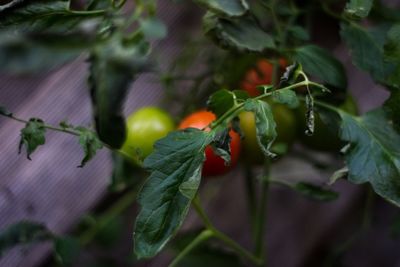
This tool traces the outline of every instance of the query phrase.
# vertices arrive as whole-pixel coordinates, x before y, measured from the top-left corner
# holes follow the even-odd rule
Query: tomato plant
[[[213,152],[213,148],[211,146],[207,146],[205,150],[206,159],[203,165],[203,176],[217,176],[225,174],[231,170],[232,168],[236,166],[239,157],[240,149],[240,137],[237,133],[230,129],[229,134],[231,140],[229,143],[230,152],[231,156],[230,164],[226,164],[224,159],[218,155]],[[182,120],[178,127],[180,129],[185,129],[190,127],[200,129],[211,130],[207,127],[216,119],[216,115],[211,112],[202,110],[190,114]]]
[[[75,136],[84,153],[78,168],[86,167],[100,149],[105,148],[112,152],[113,169],[111,175],[111,185],[120,195],[108,195],[110,203],[87,223],[85,232],[66,237],[57,234],[41,222],[21,221],[11,225],[0,233],[0,255],[12,246],[43,241],[52,241],[56,265],[72,265],[83,249],[105,230],[120,228],[117,218],[124,212],[135,224],[133,238],[135,259],[152,259],[168,245],[180,247],[169,266],[193,266],[183,261],[195,255],[218,255],[210,261],[219,266],[266,266],[275,255],[268,255],[266,241],[265,235],[267,203],[271,185],[283,186],[314,200],[333,201],[340,195],[329,187],[339,180],[368,187],[362,226],[354,230],[355,234],[335,251],[335,260],[340,260],[355,241],[365,233],[371,219],[372,192],[396,207],[400,207],[400,44],[400,18],[398,6],[381,1],[265,0],[192,0],[206,12],[194,11],[202,15],[202,35],[183,36],[182,49],[171,63],[158,56],[170,49],[161,49],[157,40],[170,36],[171,32],[182,33],[176,25],[165,25],[157,13],[162,7],[163,1],[90,0],[36,0],[2,0],[0,4],[0,71],[15,75],[51,75],[50,70],[64,66],[75,59],[88,73],[87,78],[92,111],[93,128],[62,121],[57,124],[48,124],[49,118],[21,118],[1,103],[0,115],[23,125],[18,146],[19,154],[25,149],[28,160],[35,160],[34,153],[45,145],[49,130]],[[212,222],[205,211],[202,199],[207,197],[200,187],[202,176],[221,175],[229,171],[231,176],[243,176],[246,183],[234,192],[219,191],[233,198],[242,194],[246,196],[252,238],[250,251],[227,235]],[[141,109],[125,119],[123,107],[132,83],[142,73],[149,74],[165,88],[163,99],[157,105],[170,108],[176,114],[186,114],[207,104],[207,111],[198,111],[184,118],[177,131],[169,114],[156,107]],[[275,178],[274,161],[278,153],[291,167],[293,158],[300,158],[312,167],[317,154],[308,148],[324,150],[333,157],[326,167],[321,184],[302,176],[298,181],[283,178],[292,173],[287,168]],[[362,93],[367,79],[385,91],[384,98],[369,111],[359,114],[350,97],[341,105],[334,104],[338,96],[351,94],[353,89]],[[183,224],[192,205],[203,225],[182,247],[174,239]],[[240,147],[240,128],[244,136],[243,143],[244,161],[262,159],[263,167],[245,164],[243,173],[233,168],[238,162]],[[297,134],[306,146],[294,146],[283,153],[277,147],[283,143],[289,148]],[[209,266],[208,257],[197,257],[195,261],[199,266]],[[217,252],[211,238],[227,248]],[[361,82],[356,80],[358,70],[368,76]],[[333,262],[320,261],[316,266],[333,266]],[[137,214],[127,209],[134,204],[139,206]],[[133,165],[122,156],[127,156],[140,166]],[[326,121],[332,127],[333,133],[324,125]],[[331,255],[324,255],[327,261],[332,259]],[[281,208],[281,203],[270,203]],[[346,265],[336,261],[334,265]]]
[[[158,140],[166,136],[170,131],[174,130],[174,123],[170,115],[161,109],[156,107],[145,107],[136,111],[128,116],[126,124],[127,128],[127,136],[121,150],[129,156],[134,161],[139,164],[149,155],[153,152],[154,143]]]

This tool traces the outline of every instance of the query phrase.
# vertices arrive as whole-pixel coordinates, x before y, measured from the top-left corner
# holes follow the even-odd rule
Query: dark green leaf
[[[141,29],[145,36],[149,39],[159,39],[164,38],[167,34],[167,29],[165,24],[157,18],[155,17],[150,17],[143,20],[140,23]]]
[[[145,69],[145,54],[148,51],[142,51],[142,41],[128,46],[123,45],[120,35],[116,34],[110,41],[93,49],[90,59],[90,73],[89,82],[91,93],[92,102],[94,107],[94,114],[97,132],[100,139],[113,148],[120,148],[124,142],[126,137],[126,130],[124,117],[122,113],[123,104],[131,82],[137,73]]]
[[[212,144],[213,149],[216,154],[217,155],[224,159],[226,165],[229,165],[231,161],[231,151],[230,147],[231,137],[229,133],[230,131],[229,127],[224,129],[216,134]]]
[[[331,201],[337,199],[339,195],[338,193],[330,190],[325,189],[315,185],[303,182],[299,182],[293,186],[294,189],[299,192],[305,196],[310,198],[314,200],[323,201]]]
[[[372,186],[375,192],[390,202],[400,207],[400,135],[393,129],[393,125],[386,120],[384,111],[381,108],[367,113],[361,117],[354,117],[340,110],[340,115],[342,120],[341,127],[341,139],[350,143],[350,145],[345,154],[346,161],[349,171],[348,180],[354,183],[359,184],[369,182]]]
[[[373,0],[349,0],[345,8],[346,15],[347,14],[352,17],[363,18],[367,17],[371,9],[373,4]]]
[[[39,145],[43,145],[45,142],[45,138],[46,128],[44,127],[44,123],[41,119],[35,118],[31,118],[24,128],[22,129],[21,130],[21,137],[19,145],[19,153],[21,153],[22,147],[23,146],[27,147],[26,148],[27,153],[27,157],[30,161],[31,160],[30,156],[36,149]]]
[[[235,101],[235,94],[232,92],[225,89],[221,90],[219,90],[211,95],[208,100],[207,103],[207,108],[213,112],[217,117],[219,117],[225,113],[227,111],[234,105]]]
[[[77,259],[80,253],[81,248],[78,240],[74,238],[70,237],[64,237],[62,238],[58,237],[54,239],[54,252],[56,259],[62,267],[63,266],[71,266]]]
[[[400,59],[400,24],[394,24],[390,29],[387,34],[386,44],[385,42],[384,49],[385,59],[389,61],[399,61]]]
[[[236,99],[241,100],[245,100],[249,98],[250,97],[248,93],[244,90],[234,90],[232,91],[235,95]]]
[[[81,162],[81,164],[77,167],[81,168],[85,166],[87,162],[91,160],[99,149],[103,148],[103,144],[101,142],[98,138],[95,132],[83,127],[77,127],[76,130],[78,130],[80,134],[79,137],[79,143],[83,149],[85,155]]]
[[[13,115],[12,112],[9,111],[6,107],[2,106],[0,106],[0,114],[6,116],[11,117]]]
[[[389,123],[393,124],[394,127],[400,134],[400,90],[393,90],[390,97],[384,104],[384,110],[386,114],[386,116],[389,120]]]
[[[246,16],[235,19],[231,19],[221,18],[210,12],[209,12],[204,16],[203,23],[204,32],[210,37],[219,45],[224,48],[232,48],[240,51],[263,52],[267,50],[276,48],[273,38],[269,34],[262,30],[255,20],[253,18]]]
[[[212,142],[214,136],[211,132],[207,133],[197,129],[191,128],[182,131],[176,131],[171,133],[166,137],[155,143],[155,150],[144,162],[144,166],[152,171],[150,176],[144,185],[140,193],[138,200],[141,206],[141,210],[136,220],[134,236],[135,246],[135,253],[138,258],[148,258],[153,256],[158,253],[178,230],[182,224],[187,213],[191,202],[197,191],[201,178],[202,164],[205,159],[204,153],[206,146]]]
[[[272,98],[275,102],[288,105],[290,108],[294,108],[298,107],[299,103],[299,101],[295,92],[291,90],[276,90],[272,92]]]
[[[321,79],[325,82],[339,88],[347,88],[347,79],[345,71],[342,64],[334,57],[330,53],[324,49],[314,45],[308,45],[297,48],[295,51],[294,59],[299,62],[302,66],[305,72],[315,76]]]
[[[62,50],[44,46],[44,45],[37,43],[25,36],[14,36],[4,33],[0,33],[0,71],[15,74],[38,73],[42,72],[44,70],[59,66],[71,60],[80,54],[82,50]]]
[[[246,0],[228,0],[230,1],[222,0],[197,0],[193,1],[213,12],[219,15],[228,17],[241,16],[245,14],[248,10],[249,8],[248,4]]]
[[[39,0],[35,1],[25,1],[21,4],[15,6],[2,12],[0,11],[1,16],[0,25],[0,30],[2,29],[22,31],[51,31],[55,29],[65,31],[70,30],[85,19],[93,18],[104,14],[102,14],[82,15],[75,14],[69,10],[69,1],[57,0]]]
[[[34,222],[23,221],[13,224],[0,232],[0,256],[7,250],[15,246],[48,240],[52,238],[52,233],[42,224],[36,223]]]
[[[97,226],[98,230],[95,237],[96,242],[104,247],[108,248],[112,248],[114,246],[118,244],[116,243],[120,240],[124,227],[123,220],[122,216],[117,216],[107,220],[109,221],[105,224],[99,225]]]
[[[277,156],[271,152],[271,146],[275,139],[277,135],[276,130],[276,125],[270,105],[264,101],[251,99],[247,99],[245,103],[244,107],[246,111],[254,112],[255,116],[256,130],[258,144],[260,145],[261,149],[265,155],[271,157]]]
[[[292,37],[301,41],[308,41],[310,38],[309,34],[306,30],[306,29],[298,25],[295,25],[288,28],[288,32]]]
[[[400,66],[385,61],[383,47],[384,43],[384,39],[379,37],[385,29],[377,29],[373,35],[373,32],[352,24],[350,25],[342,23],[341,28],[341,35],[352,53],[353,64],[359,68],[370,73],[375,80],[380,83],[386,85],[399,88],[400,86],[400,78],[399,80]]]
[[[302,67],[298,62],[294,62],[293,64],[287,67],[284,73],[280,79],[280,86],[278,87],[282,87],[286,85],[287,84],[291,84],[295,83],[300,73],[301,70],[302,72]]]

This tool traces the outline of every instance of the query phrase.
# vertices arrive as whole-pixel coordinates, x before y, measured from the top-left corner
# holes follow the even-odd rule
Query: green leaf
[[[276,90],[272,92],[272,98],[275,102],[288,105],[291,108],[295,108],[299,106],[299,101],[295,92],[296,91],[290,90]]]
[[[249,9],[249,6],[246,0],[196,0],[193,2],[195,2],[213,12],[218,15],[223,16],[231,17],[240,16],[244,15]]]
[[[224,130],[217,132],[214,139],[212,143],[212,147],[214,151],[214,153],[224,159],[225,163],[225,164],[229,165],[231,161],[231,154],[230,143],[232,138],[231,137],[229,133],[230,132],[230,128],[225,128]]]
[[[195,128],[190,128],[183,131],[176,131],[169,134],[155,144],[155,150],[144,162],[144,166],[151,171],[151,175],[145,183],[140,193],[138,200],[141,206],[140,214],[137,216],[134,234],[135,252],[138,258],[147,258],[152,257],[158,253],[178,230],[182,224],[187,214],[190,204],[196,193],[201,179],[202,164],[205,159],[205,148],[212,142],[214,135],[210,132],[204,132]]]
[[[262,30],[255,20],[252,17],[246,16],[234,19],[221,18],[210,12],[207,12],[203,19],[203,28],[206,35],[213,39],[216,44],[224,48],[232,48],[239,51],[264,52],[275,48],[275,44],[273,39],[269,34]]]
[[[308,41],[310,40],[310,36],[306,29],[298,25],[295,25],[288,28],[288,34],[294,38],[301,41]]]
[[[103,144],[101,142],[98,138],[95,132],[83,127],[76,127],[75,129],[79,131],[80,135],[79,136],[79,143],[83,149],[84,153],[84,157],[81,162],[81,164],[77,167],[81,168],[85,166],[87,162],[91,160],[99,149],[103,148]]]
[[[256,130],[257,139],[259,146],[260,144],[261,149],[266,156],[273,157],[277,156],[271,151],[271,146],[275,139],[277,135],[276,130],[276,125],[270,105],[264,101],[261,100],[247,99],[244,105],[244,110],[254,112],[255,116]]]
[[[10,34],[0,32],[0,71],[13,74],[39,73],[44,71],[61,65],[71,60],[80,54],[82,50],[72,49],[74,50],[57,49],[40,44],[25,36],[15,35],[8,35]]]
[[[345,10],[346,14],[352,17],[363,18],[367,17],[373,5],[373,0],[350,0],[346,5]]]
[[[80,245],[79,240],[76,239],[72,237],[58,237],[54,239],[54,251],[55,257],[58,263],[62,266],[72,266],[79,256],[81,249]]]
[[[0,25],[0,30],[4,29],[22,31],[50,31],[56,29],[66,31],[74,27],[84,19],[93,18],[104,14],[81,15],[75,14],[69,10],[69,1],[57,0],[38,0],[36,1],[25,1],[21,4],[13,6],[13,7],[2,12],[0,11],[1,16]]]
[[[7,250],[15,246],[48,240],[52,238],[52,233],[42,224],[33,222],[23,221],[19,222],[11,225],[4,229],[0,232],[0,256]]]
[[[324,49],[314,45],[307,45],[298,48],[295,50],[294,59],[300,63],[303,67],[304,71],[321,79],[325,82],[339,88],[347,88],[347,77],[344,69],[342,64],[334,57],[330,53]]]
[[[376,193],[395,205],[400,206],[400,135],[393,129],[393,125],[386,120],[384,111],[381,109],[377,109],[359,117],[354,117],[342,111],[339,113],[342,119],[340,136],[342,140],[349,142],[350,146],[346,151],[345,156],[346,161],[349,171],[348,180],[354,183],[359,184],[369,182]]]
[[[207,102],[207,108],[213,112],[218,118],[222,115],[232,107],[235,103],[235,99],[236,97],[234,93],[225,89],[221,90],[219,90],[212,94],[209,98]]]
[[[387,34],[387,37],[386,42],[384,46],[384,51],[385,59],[389,61],[399,61],[400,59],[400,24],[394,24],[390,29]]]
[[[10,117],[14,114],[6,108],[7,107],[1,106],[0,107],[0,114],[6,116]]]
[[[122,107],[131,82],[137,73],[145,70],[145,56],[148,51],[143,49],[143,40],[133,44],[125,45],[122,41],[120,34],[115,34],[109,42],[95,47],[92,52],[90,58],[90,71],[89,82],[92,102],[94,109],[94,115],[96,126],[96,130],[100,139],[105,143],[116,149],[120,148],[124,142],[126,137],[126,130]]]
[[[323,201],[331,201],[337,199],[339,195],[338,193],[330,190],[325,189],[315,185],[303,182],[299,182],[293,186],[293,190],[294,189],[303,195],[310,198],[314,200]]]
[[[373,32],[353,24],[350,25],[342,23],[341,28],[341,35],[343,40],[345,41],[351,52],[354,65],[363,70],[369,72],[376,81],[382,84],[394,87],[400,88],[400,80],[399,78],[400,68],[399,64],[396,65],[390,62],[385,61],[383,48],[384,42],[379,35],[385,34],[385,29],[377,29]]]
[[[146,38],[151,39],[160,39],[164,38],[167,34],[167,30],[166,26],[162,21],[155,17],[149,17],[139,22],[140,23],[140,27]]]
[[[384,110],[386,114],[386,116],[389,120],[389,123],[393,124],[394,128],[400,133],[400,115],[399,117],[400,111],[400,104],[399,106],[400,100],[400,90],[393,90],[390,97],[389,97],[384,104]]]
[[[37,147],[44,144],[45,142],[45,137],[46,129],[42,120],[38,118],[31,118],[24,128],[22,129],[21,130],[21,137],[19,145],[19,153],[21,153],[22,147],[25,146],[26,148],[27,153],[27,157],[30,161],[31,160],[30,155],[35,151]]]

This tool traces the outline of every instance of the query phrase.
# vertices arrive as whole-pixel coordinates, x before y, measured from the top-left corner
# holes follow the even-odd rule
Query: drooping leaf
[[[120,35],[116,34],[110,41],[94,48],[90,57],[90,72],[89,81],[92,103],[93,103],[96,128],[99,138],[105,143],[116,149],[120,148],[125,140],[126,136],[126,132],[125,121],[122,112],[123,104],[131,82],[137,73],[145,70],[145,56],[148,51],[143,51],[142,41],[127,45],[123,43]]]
[[[71,237],[56,237],[53,242],[54,250],[54,254],[57,261],[62,266],[72,266],[77,259],[80,253],[81,249],[80,243],[78,242],[80,241],[75,238]]]
[[[290,108],[294,108],[298,107],[299,103],[299,99],[298,99],[296,94],[295,91],[291,90],[274,90],[272,94],[272,98],[275,102],[288,105]]]
[[[363,18],[367,17],[372,7],[374,1],[372,0],[349,0],[349,1],[346,5],[345,10],[346,14],[352,17]]]
[[[385,59],[388,61],[399,61],[400,59],[400,24],[394,24],[390,29],[387,34],[387,38],[384,47],[384,51]]]
[[[340,133],[341,139],[350,143],[349,147],[346,151],[345,156],[346,161],[349,171],[348,180],[354,183],[359,184],[369,182],[376,193],[395,205],[400,206],[400,135],[393,129],[393,125],[386,120],[384,111],[381,109],[377,109],[359,117],[354,117],[340,110],[340,115],[342,120]]]
[[[303,195],[314,200],[323,201],[331,201],[337,199],[339,195],[338,193],[331,190],[326,189],[312,184],[303,182],[299,182],[293,186],[293,190],[294,189]]]
[[[347,77],[344,69],[342,64],[326,50],[320,47],[313,45],[306,45],[296,49],[294,55],[294,59],[299,62],[302,66],[305,72],[315,76],[321,79],[325,82],[339,88],[347,88]]]
[[[27,153],[27,157],[30,161],[31,160],[30,155],[35,151],[37,147],[44,144],[45,142],[45,137],[46,129],[44,126],[44,121],[38,118],[31,118],[23,129],[21,129],[21,137],[19,145],[19,153],[21,153],[22,147],[25,146],[26,148]]]
[[[13,115],[11,111],[9,111],[6,107],[2,106],[0,106],[0,114],[6,116],[8,116],[9,117]]]
[[[248,10],[249,6],[246,0],[195,0],[195,2],[213,12],[216,14],[223,16],[231,17],[240,16],[244,15]]]
[[[262,30],[255,20],[249,16],[245,16],[235,19],[221,18],[210,12],[207,12],[203,19],[203,28],[206,35],[213,39],[216,44],[224,48],[231,48],[239,51],[262,52],[276,48],[273,38],[269,34]]]
[[[204,153],[206,146],[212,142],[214,136],[211,132],[207,133],[193,128],[189,128],[183,131],[176,131],[171,133],[164,138],[155,143],[155,150],[144,162],[144,166],[152,172],[141,191],[138,200],[141,206],[141,211],[137,217],[134,234],[135,252],[138,258],[148,258],[153,256],[158,253],[178,230],[182,224],[188,211],[190,204],[196,193],[200,183],[202,164],[205,159]]]
[[[216,154],[217,155],[224,159],[226,165],[229,165],[231,161],[231,152],[230,143],[232,138],[231,137],[229,133],[230,132],[230,128],[225,128],[224,130],[217,132],[213,141],[212,144],[213,149]]]
[[[314,105],[314,101],[312,97],[308,93],[306,96],[306,127],[305,134],[309,136],[313,135],[315,126],[315,122]]]
[[[234,105],[235,101],[235,97],[236,97],[234,93],[225,89],[221,90],[219,90],[211,95],[208,100],[207,103],[207,108],[213,112],[217,117],[219,117],[225,113],[227,111]]]
[[[400,80],[399,76],[400,72],[400,68],[399,64],[394,64],[385,60],[383,47],[384,45],[384,38],[380,38],[379,33],[381,36],[384,29],[377,29],[374,34],[370,31],[359,26],[352,24],[351,25],[342,23],[341,28],[341,38],[345,41],[351,52],[353,64],[359,68],[370,73],[375,80],[380,83],[388,86],[400,88]]]
[[[84,153],[84,157],[81,162],[81,164],[77,167],[81,168],[85,166],[87,162],[91,160],[95,155],[99,149],[103,148],[103,144],[101,142],[98,138],[95,132],[83,127],[77,127],[76,130],[78,130],[80,134],[79,137],[79,143],[83,149]]]
[[[42,224],[34,222],[22,221],[11,225],[4,229],[0,233],[0,256],[7,250],[15,246],[33,243],[51,239],[53,236],[49,230]]]
[[[265,155],[271,157],[275,157],[275,154],[271,150],[271,146],[277,135],[276,130],[276,125],[270,105],[264,101],[251,99],[247,99],[244,105],[244,110],[254,112],[255,117],[256,129],[257,140],[259,145],[260,145],[261,149]]]

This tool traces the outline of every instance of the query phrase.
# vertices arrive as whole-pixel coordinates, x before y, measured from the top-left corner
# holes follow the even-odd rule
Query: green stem
[[[259,266],[263,266],[263,259],[259,258],[241,246],[229,237],[218,230],[213,225],[201,206],[198,195],[193,199],[192,203],[196,211],[208,230],[212,231],[212,236],[218,239],[224,243],[242,257],[247,259],[252,262],[256,265]]]
[[[70,134],[76,136],[80,136],[80,133],[71,129],[61,128],[51,125],[43,123],[43,127],[50,130],[65,133]],[[115,149],[111,147],[107,144],[101,141],[100,141],[104,147],[108,148],[108,149],[117,153],[129,159],[131,156],[125,152],[124,151]],[[29,121],[16,117],[12,115],[5,115],[0,113],[0,115],[2,115],[18,122],[26,124],[30,122]]]
[[[212,237],[214,235],[213,231],[207,229],[203,231],[194,239],[193,239],[189,245],[185,247],[185,249],[179,253],[177,257],[169,264],[169,267],[176,267],[178,263],[194,249],[200,244],[205,241]]]
[[[256,203],[256,195],[254,185],[254,175],[252,167],[250,164],[246,163],[244,167],[245,174],[244,176],[246,191],[247,200],[248,204],[248,209],[250,217],[251,228],[253,232],[254,237],[254,233],[253,229],[255,229],[256,219],[256,209],[255,211]]]
[[[106,211],[103,214],[98,220],[95,226],[91,228],[82,234],[79,239],[82,245],[86,245],[90,243],[99,231],[110,223],[116,216],[120,214],[132,205],[136,199],[137,195],[138,189],[134,189],[125,194],[115,203]]]

